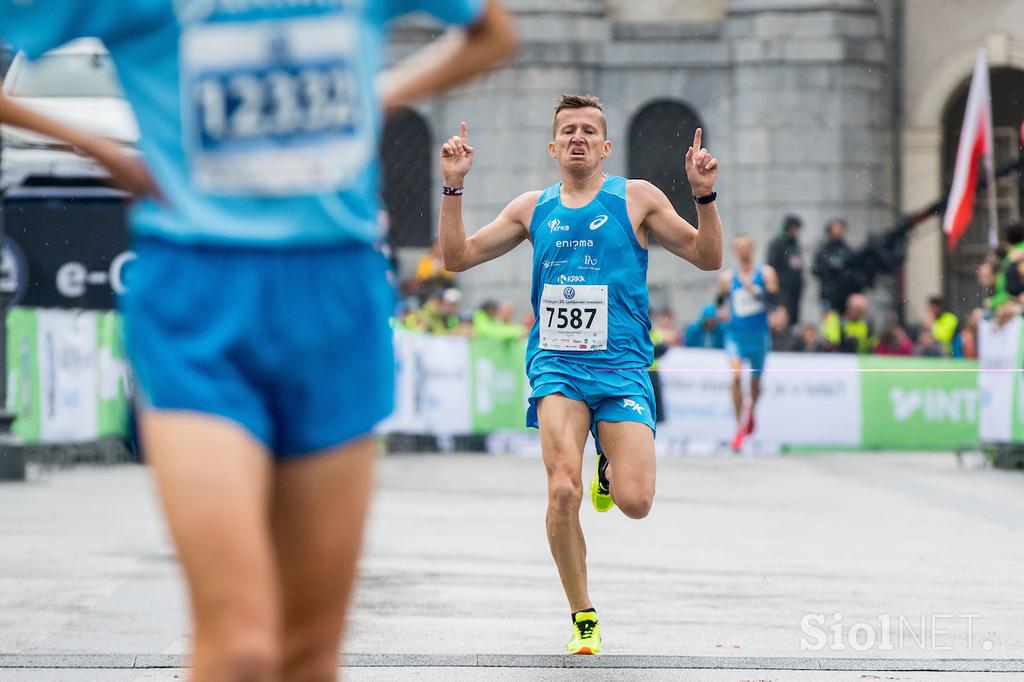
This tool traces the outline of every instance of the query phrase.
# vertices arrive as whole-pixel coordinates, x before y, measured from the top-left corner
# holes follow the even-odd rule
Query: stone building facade
[[[391,196],[406,203],[394,226],[402,268],[408,273],[435,228],[440,179],[436,166],[437,148],[466,119],[478,154],[465,199],[467,228],[470,232],[492,219],[517,194],[557,182],[557,169],[546,153],[554,104],[559,92],[593,92],[604,99],[614,151],[608,162],[609,172],[659,180],[683,211],[689,210],[681,156],[696,124],[704,127],[706,145],[722,161],[718,203],[729,236],[745,231],[764,249],[787,212],[803,217],[806,264],[822,240],[825,220],[836,215],[849,220],[852,244],[893,223],[899,207],[914,210],[938,197],[949,174],[947,128],[959,119],[946,111],[965,89],[977,47],[988,46],[993,66],[1024,68],[1024,3],[1012,0],[703,0],[511,0],[525,44],[518,60],[459,92],[419,107],[401,135],[391,128],[385,154]],[[902,281],[883,281],[876,296],[885,305],[904,299],[911,320],[920,315],[928,294],[950,292],[944,274],[952,266],[944,256],[935,218],[916,228]],[[653,306],[670,306],[681,320],[690,319],[714,294],[716,274],[700,272],[655,246],[651,248],[650,282]],[[458,276],[469,306],[487,298],[510,298],[524,312],[528,307],[532,249],[524,244],[511,255]],[[405,55],[432,35],[430,27],[415,23],[397,30],[393,56]],[[816,284],[808,272],[804,308],[807,319],[818,319]],[[1009,202],[1005,218],[1019,216],[1019,206]]]

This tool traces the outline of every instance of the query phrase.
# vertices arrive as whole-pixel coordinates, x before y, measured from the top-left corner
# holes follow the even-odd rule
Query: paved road
[[[1024,475],[957,465],[949,455],[852,454],[769,458],[666,459],[659,462],[659,486],[653,515],[642,523],[585,509],[593,597],[602,617],[606,654],[585,679],[673,680],[673,671],[649,665],[738,665],[739,670],[688,670],[687,680],[1024,679]],[[568,635],[568,613],[543,536],[544,475],[538,460],[516,458],[442,455],[385,458],[346,649],[357,666],[345,673],[349,680],[577,680],[583,671],[561,669],[560,647]],[[182,677],[180,669],[129,669],[135,660],[178,666],[189,649],[182,584],[144,469],[128,466],[39,472],[28,484],[0,484],[0,680],[168,680]],[[504,655],[521,655],[512,668],[490,667]],[[877,672],[902,666],[952,672]],[[68,668],[91,654],[90,670]],[[59,665],[44,655],[68,655]]]

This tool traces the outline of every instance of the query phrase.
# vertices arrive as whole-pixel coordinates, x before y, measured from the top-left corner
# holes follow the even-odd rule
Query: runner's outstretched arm
[[[454,272],[459,272],[507,253],[529,237],[529,221],[541,192],[528,192],[516,198],[504,208],[497,218],[467,239],[462,214],[462,194],[446,194],[442,196],[439,223],[439,238],[445,269]],[[460,135],[451,138],[443,145],[440,156],[442,175],[445,187],[462,190],[466,176],[471,168],[475,149],[468,144],[468,126],[464,121],[460,126]]]
[[[702,270],[718,270],[723,264],[723,229],[715,202],[697,204],[697,210],[699,230],[677,214],[664,192],[647,181],[630,181],[630,201],[638,201],[644,208],[646,217],[644,223],[660,244],[674,254],[690,262]],[[702,131],[699,127],[695,132],[693,144],[687,151],[685,169],[694,197],[704,197],[713,193],[718,171],[718,161],[705,149],[701,147]]]
[[[135,196],[160,196],[157,186],[139,157],[128,154],[114,141],[86,133],[48,118],[16,103],[0,93],[0,122],[37,133],[66,143],[85,154],[94,158],[108,170],[115,185]]]
[[[379,84],[383,106],[386,110],[405,105],[440,92],[465,81],[500,62],[515,55],[519,48],[519,38],[512,20],[500,0],[488,0],[479,22],[465,32],[454,32],[417,52],[381,75]]]

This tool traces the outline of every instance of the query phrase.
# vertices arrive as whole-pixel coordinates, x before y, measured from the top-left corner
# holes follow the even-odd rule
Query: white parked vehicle
[[[30,62],[22,52],[16,55],[3,81],[4,94],[26,107],[73,126],[123,143],[127,149],[134,149],[139,137],[138,125],[131,108],[123,96],[110,55],[99,40],[86,38],[73,41]],[[56,140],[7,126],[0,126],[0,191],[22,184],[71,184],[101,181],[108,176],[100,166]]]

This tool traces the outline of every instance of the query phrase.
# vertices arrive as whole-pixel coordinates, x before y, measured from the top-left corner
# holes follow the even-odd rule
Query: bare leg
[[[543,397],[537,406],[542,449],[548,480],[548,504],[546,522],[549,543],[572,613],[592,607],[587,588],[586,545],[579,519],[579,510],[582,498],[582,471],[583,450],[589,429],[590,413],[585,404],[558,394]]]
[[[751,376],[751,383],[750,387],[751,395],[751,412],[752,414],[761,395],[761,373],[753,373]]]
[[[654,434],[646,424],[635,422],[612,422],[600,421],[598,425],[599,436],[605,454],[609,461],[607,471],[610,492],[615,503],[626,516],[635,519],[643,519],[650,512],[655,492],[656,467],[654,441]]]
[[[372,486],[376,444],[373,438],[366,439],[323,453],[280,463],[276,471],[272,515],[273,538],[284,599],[283,628],[283,679],[289,682],[327,682],[337,679],[338,653],[354,579]]]
[[[148,411],[141,415],[141,427],[148,461],[154,473],[166,515],[189,585],[195,640],[191,679],[195,682],[266,682],[279,680],[279,592],[267,519],[272,463],[264,447],[240,427],[229,421],[196,413]]]
[[[742,375],[742,359],[738,357],[732,357],[729,359],[732,370],[732,381],[731,390],[732,398],[736,420],[738,425],[742,426],[741,422],[743,414],[743,404]]]

